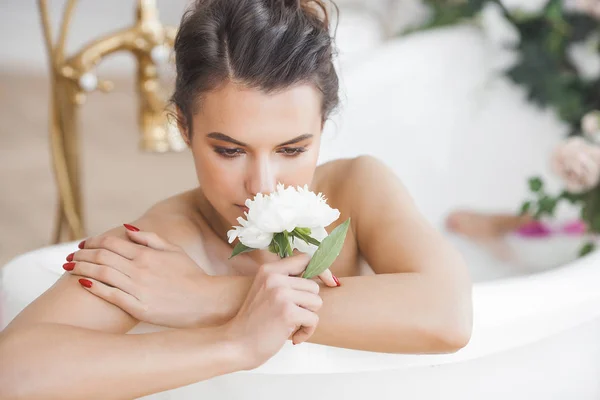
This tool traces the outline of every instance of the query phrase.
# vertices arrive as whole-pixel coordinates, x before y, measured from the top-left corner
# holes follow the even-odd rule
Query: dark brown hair
[[[269,93],[285,89],[297,84],[306,83],[314,85],[322,94],[322,117],[324,122],[338,104],[338,77],[333,65],[334,48],[329,29],[329,17],[324,0],[196,0],[183,16],[174,44],[176,67],[176,78],[175,89],[171,101],[181,111],[182,123],[191,135],[191,120],[203,94],[228,81],[234,82]]]

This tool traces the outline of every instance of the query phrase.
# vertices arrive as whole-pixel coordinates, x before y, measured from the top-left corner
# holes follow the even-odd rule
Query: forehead
[[[203,96],[200,107],[194,118],[194,135],[205,135],[211,132],[221,132],[237,139],[248,143],[264,137],[273,139],[273,141],[284,141],[291,136],[296,136],[307,133],[317,134],[321,128],[321,94],[311,85],[306,84],[298,85],[273,93],[266,93],[258,89],[248,88],[232,83],[227,83]]]

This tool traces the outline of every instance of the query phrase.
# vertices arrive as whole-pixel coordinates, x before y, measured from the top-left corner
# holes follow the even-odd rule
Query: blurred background
[[[463,131],[470,143],[497,146],[506,150],[496,158],[470,151],[470,145],[454,149],[466,163],[453,171],[459,175],[486,163],[486,171],[457,196],[449,183],[439,189],[456,196],[454,204],[476,204],[481,208],[517,212],[530,190],[522,176],[540,174],[552,185],[552,178],[545,165],[552,146],[570,134],[578,134],[579,122],[585,113],[595,108],[596,99],[589,96],[590,87],[595,88],[600,71],[595,20],[590,12],[578,10],[574,15],[564,13],[583,4],[551,0],[458,1],[384,0],[337,0],[340,10],[337,34],[338,66],[342,80],[342,109],[328,129],[332,137],[345,126],[361,124],[344,116],[360,110],[360,102],[351,103],[360,87],[368,87],[377,67],[383,76],[403,75],[392,100],[378,108],[380,114],[402,112],[404,104],[413,107],[385,134],[406,136],[427,147],[433,170],[446,168],[442,148],[451,148],[450,132]],[[58,196],[49,143],[50,72],[37,1],[3,0],[0,6],[0,260],[0,266],[17,254],[51,244],[57,212]],[[133,219],[157,201],[197,185],[189,151],[158,153],[141,151],[137,116],[139,100],[135,90],[136,61],[131,54],[114,54],[99,63],[96,76],[114,82],[112,93],[89,92],[79,114],[80,164],[84,217],[88,234],[96,234]],[[136,2],[119,0],[79,1],[74,13],[65,50],[71,56],[90,41],[134,22]],[[187,4],[186,0],[157,0],[160,22],[176,26]],[[418,196],[428,173],[426,169],[406,178],[407,184],[433,213],[438,222],[443,211],[427,204],[431,196]],[[47,1],[55,40],[66,0]],[[532,161],[517,167],[509,162],[510,148],[540,149],[530,155]],[[328,147],[326,142],[321,160],[359,152],[348,143]],[[174,73],[167,62],[160,69],[167,93]],[[494,197],[501,200],[483,203],[492,188],[501,188],[503,184],[518,189],[502,191]],[[379,116],[371,112],[360,116],[364,122]],[[362,76],[362,67],[371,72],[369,77]],[[370,92],[367,97],[378,96],[380,92]]]

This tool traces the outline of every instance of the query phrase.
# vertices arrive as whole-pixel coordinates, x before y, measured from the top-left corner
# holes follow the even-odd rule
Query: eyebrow
[[[218,140],[231,143],[240,146],[245,147],[249,147],[248,145],[220,132],[211,132],[206,137]],[[277,146],[284,146],[294,144],[313,137],[313,134],[304,134],[295,138],[280,144]]]

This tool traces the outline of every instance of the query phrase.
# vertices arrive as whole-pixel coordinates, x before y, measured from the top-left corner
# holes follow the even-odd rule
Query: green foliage
[[[600,33],[598,21],[584,14],[568,13],[563,10],[563,0],[550,0],[540,12],[535,14],[526,14],[522,12],[510,12],[504,8],[500,0],[472,0],[456,1],[426,0],[432,11],[432,18],[420,29],[432,29],[473,20],[487,3],[494,3],[503,10],[504,16],[516,29],[521,39],[514,49],[519,53],[519,62],[505,72],[510,79],[524,88],[528,99],[533,103],[541,107],[552,107],[557,113],[571,128],[573,134],[578,133],[579,121],[589,111],[600,108],[600,80],[588,82],[581,78],[569,59],[568,50],[571,44],[586,40],[592,33]]]
[[[350,218],[338,226],[321,242],[321,246],[317,249],[313,256],[302,277],[305,278],[311,278],[317,276],[329,268],[338,256],[343,247],[344,243],[351,220]]]
[[[432,15],[429,21],[420,28],[421,30],[443,27],[466,21],[474,17],[481,11],[487,0],[469,0],[463,1],[433,0],[425,1],[430,7],[432,11]]]
[[[598,21],[590,16],[579,13],[568,12],[563,8],[564,0],[549,0],[540,12],[533,14],[507,10],[499,0],[424,0],[432,9],[432,16],[422,29],[430,29],[473,20],[488,3],[493,3],[502,10],[505,18],[518,32],[520,40],[512,49],[518,53],[518,62],[506,71],[506,76],[523,88],[529,100],[540,107],[552,107],[561,119],[570,126],[572,135],[580,134],[580,121],[588,112],[600,109],[600,79],[589,81],[581,77],[569,57],[569,50],[574,43],[583,42],[592,37],[600,38],[600,26]],[[564,191],[557,195],[547,193],[541,178],[533,177],[527,182],[532,196],[521,205],[519,213],[531,215],[537,219],[544,217],[553,217],[557,207],[562,201],[581,206],[581,216],[591,234],[600,234],[600,186],[586,193],[571,193]],[[594,243],[588,243],[581,250],[580,254],[584,255],[594,250]]]
[[[595,246],[594,243],[590,242],[588,243],[587,243],[581,248],[579,252],[579,256],[582,257],[590,253],[595,250]]]

